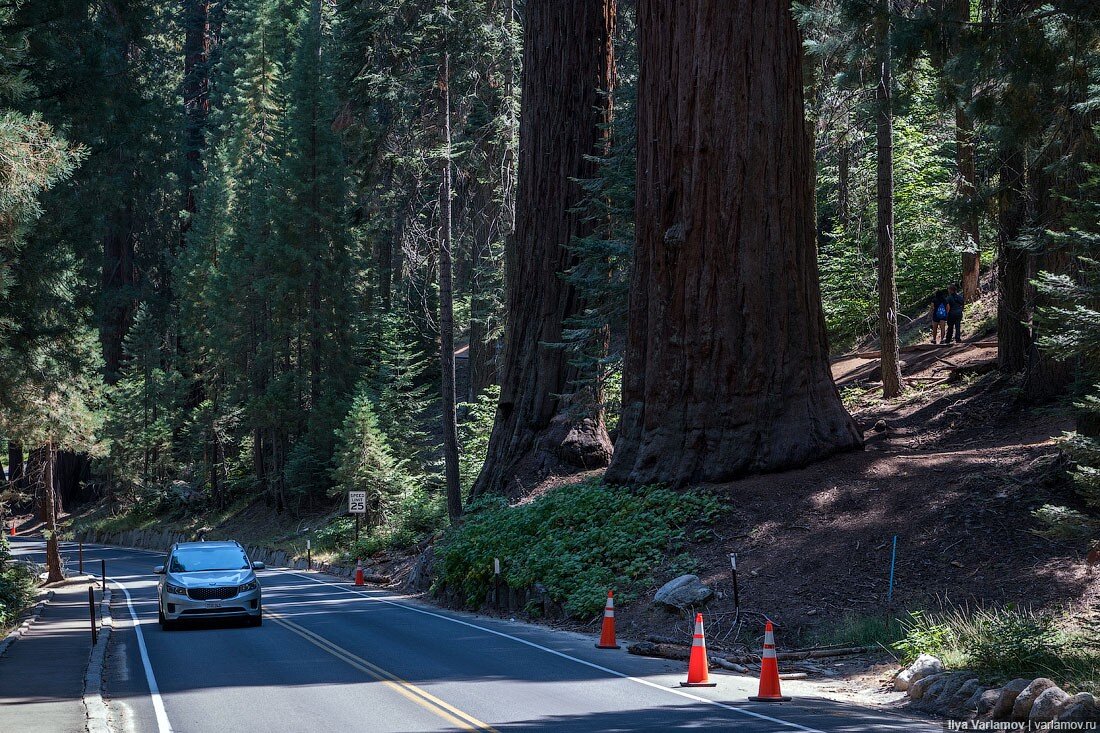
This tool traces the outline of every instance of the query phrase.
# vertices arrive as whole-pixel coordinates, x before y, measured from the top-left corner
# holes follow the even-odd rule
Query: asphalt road
[[[328,576],[277,569],[260,572],[266,616],[263,627],[253,628],[212,622],[164,633],[157,624],[155,566],[163,556],[138,550],[85,545],[86,569],[106,558],[115,620],[105,685],[116,730],[156,733],[367,731],[372,733],[473,730],[535,733],[595,731],[707,731],[859,733],[895,731],[930,733],[944,729],[939,725],[812,696],[811,686],[787,681],[783,691],[796,697],[791,704],[752,704],[745,699],[757,690],[754,679],[717,673],[717,688],[683,690],[685,664],[595,649],[593,637],[447,611],[384,591],[359,589]],[[16,554],[42,559],[42,542],[18,539],[12,544]],[[62,546],[69,566],[76,565],[76,546]]]

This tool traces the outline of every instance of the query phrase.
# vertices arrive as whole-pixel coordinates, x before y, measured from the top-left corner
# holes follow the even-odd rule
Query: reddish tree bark
[[[638,7],[640,68],[638,119],[637,249],[631,288],[620,434],[607,478],[612,481],[685,483],[729,480],[745,474],[794,467],[861,444],[861,434],[842,405],[830,373],[816,257],[812,151],[803,113],[801,40],[787,4],[763,0],[640,0]]]
[[[955,107],[956,135],[957,191],[964,209],[960,219],[960,232],[964,249],[961,258],[961,276],[962,292],[966,303],[974,303],[980,296],[980,232],[978,211],[974,204],[976,196],[976,160],[973,121],[965,108],[969,100],[957,99]],[[971,21],[971,0],[954,0],[954,12],[960,28]],[[961,51],[958,29],[953,33],[955,54]]]
[[[592,225],[574,210],[585,193],[575,179],[593,178],[598,167],[586,157],[597,151],[606,132],[600,124],[609,118],[613,62],[614,0],[529,0],[525,12],[523,77],[516,232],[507,246],[507,311],[504,354],[500,364],[501,396],[484,466],[473,489],[474,496],[489,492],[519,493],[525,480],[536,481],[563,463],[590,469],[607,465],[611,448],[600,410],[569,399],[577,373],[564,350],[549,345],[562,342],[562,321],[584,307],[574,288],[559,276],[575,261],[567,246],[573,238],[590,233]]]
[[[877,61],[879,77],[876,93],[876,130],[877,204],[876,221],[878,309],[878,321],[880,348],[880,371],[884,398],[896,398],[902,391],[898,329],[898,299],[895,261],[893,180],[892,103],[892,60],[890,30],[891,0],[882,0],[879,14],[875,24]]]

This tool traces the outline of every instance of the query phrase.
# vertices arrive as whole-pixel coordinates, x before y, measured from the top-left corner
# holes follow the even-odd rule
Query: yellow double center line
[[[483,731],[487,733],[498,733],[493,727],[456,708],[419,687],[400,678],[336,645],[311,631],[266,608],[264,613],[272,620],[348,664],[389,687],[403,696],[459,728],[470,731]]]

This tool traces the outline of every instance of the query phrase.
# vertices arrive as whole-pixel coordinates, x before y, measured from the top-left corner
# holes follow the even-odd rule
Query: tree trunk
[[[56,496],[54,482],[54,466],[56,458],[56,450],[52,442],[48,442],[41,452],[43,464],[42,473],[43,508],[42,512],[45,525],[47,567],[48,571],[47,583],[60,582],[63,578],[57,531],[57,515]]]
[[[196,199],[196,188],[202,173],[202,154],[205,148],[205,134],[206,122],[209,111],[209,69],[210,33],[209,13],[210,0],[183,0],[184,41],[183,45],[184,69],[182,92],[184,111],[184,133],[185,151],[181,177],[184,215],[180,223],[181,247],[197,210]]]
[[[963,249],[961,257],[961,279],[962,293],[967,304],[973,303],[980,298],[980,234],[978,210],[975,205],[976,193],[976,159],[974,137],[974,126],[966,107],[969,100],[958,99],[955,106],[956,131],[957,191],[962,208],[959,225]],[[955,0],[955,15],[960,27],[971,20],[971,0]],[[960,30],[956,30],[954,37],[958,38]],[[962,49],[954,48],[956,54]]]
[[[851,218],[850,195],[850,146],[846,133],[838,142],[838,188],[837,192],[838,204],[838,215],[841,226],[844,230],[848,229]]]
[[[23,456],[23,449],[20,443],[13,440],[9,440],[7,457],[8,461],[8,479],[12,487],[19,491],[26,488],[25,467]]]
[[[137,269],[135,259],[135,245],[133,203],[128,201],[116,207],[109,215],[103,246],[100,334],[105,366],[105,378],[108,384],[113,384],[119,379],[123,347],[123,340],[131,322],[137,298]],[[129,196],[128,190],[122,195]]]
[[[592,179],[599,167],[590,159],[607,133],[600,124],[609,119],[613,64],[614,0],[529,0],[526,6],[516,230],[507,247],[507,307],[504,354],[500,365],[501,395],[485,463],[472,491],[474,496],[490,492],[522,493],[525,483],[536,482],[565,463],[572,468],[595,468],[607,465],[612,449],[599,409],[573,394],[578,374],[564,349],[549,346],[562,343],[562,322],[585,307],[574,287],[559,276],[576,261],[567,246],[574,238],[592,232],[593,223],[575,210],[585,193],[575,179]]]
[[[640,0],[638,7],[639,54],[637,227],[635,264],[631,282],[620,435],[607,479],[618,482],[682,484],[733,479],[746,474],[798,466],[862,444],[861,433],[844,409],[831,376],[816,257],[812,148],[804,117],[800,36],[787,4],[763,0]]]
[[[892,94],[892,60],[890,30],[890,0],[882,0],[879,16],[876,20],[876,42],[879,77],[876,92],[877,234],[878,323],[881,357],[880,362],[883,396],[888,399],[900,396],[902,388],[902,376],[900,368],[898,329],[898,300],[895,265],[893,191]]]
[[[998,365],[1005,372],[1016,373],[1025,368],[1030,347],[1030,315],[1027,291],[1031,277],[1030,253],[1016,245],[1026,215],[1024,191],[1024,158],[1021,152],[1006,143],[1000,153],[999,171],[1000,185],[997,201],[998,212],[997,253],[998,306],[997,317],[998,349]]]
[[[443,181],[441,191],[441,210],[442,222],[439,252],[439,283],[440,351],[442,379],[442,406],[445,480],[448,515],[453,523],[462,515],[462,504],[457,431],[453,306],[452,257],[452,200],[451,119],[449,85],[450,81],[450,51],[445,49],[440,83],[440,110],[443,121],[444,149]]]

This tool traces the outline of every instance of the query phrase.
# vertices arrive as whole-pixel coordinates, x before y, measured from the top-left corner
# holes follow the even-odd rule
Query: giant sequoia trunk
[[[568,398],[577,375],[565,350],[549,345],[562,342],[562,322],[584,306],[574,288],[559,276],[574,263],[568,246],[574,237],[586,235],[593,226],[574,210],[585,193],[575,179],[594,178],[598,167],[586,157],[595,153],[604,134],[600,124],[608,119],[611,102],[605,92],[612,84],[612,38],[615,14],[614,0],[531,0],[526,4],[516,231],[507,249],[507,296],[506,345],[500,369],[501,396],[484,466],[473,489],[474,495],[503,491],[517,494],[528,480],[535,481],[563,463],[582,468],[606,466],[612,452],[600,410]]]
[[[765,0],[640,0],[638,7],[639,53],[637,235],[624,372],[621,430],[607,479],[635,483],[724,481],[746,474],[795,467],[861,444],[861,434],[842,405],[830,373],[825,325],[821,305],[814,233],[813,160],[803,109],[801,44],[788,4]]]

